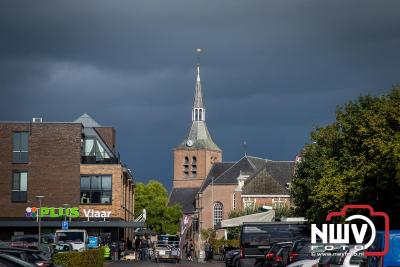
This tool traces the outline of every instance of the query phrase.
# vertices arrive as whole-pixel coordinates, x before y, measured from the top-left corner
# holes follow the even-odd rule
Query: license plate
[[[165,251],[159,251],[159,255],[165,255]]]

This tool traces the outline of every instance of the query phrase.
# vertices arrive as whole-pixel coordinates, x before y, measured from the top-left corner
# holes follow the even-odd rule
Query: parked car
[[[32,264],[28,262],[24,261],[19,258],[8,254],[0,253],[0,267],[37,267],[37,265]]]
[[[346,249],[339,249],[326,252],[323,254],[331,254],[329,255],[325,255],[321,256],[318,262],[314,267],[352,267],[362,267],[367,266],[367,257],[363,256],[363,249],[356,248]]]
[[[319,258],[312,260],[302,260],[294,262],[288,265],[287,267],[316,267],[319,261]]]
[[[307,225],[303,222],[270,222],[266,223],[244,223],[241,228],[240,237],[240,267],[253,267],[255,264],[257,259],[264,258],[267,253],[273,244],[279,242],[286,242],[309,237],[310,235]]]
[[[312,260],[320,257],[311,254],[311,240],[309,239],[301,239],[293,242],[293,244],[289,251],[289,262],[287,263],[292,263],[297,261],[306,260]]]
[[[292,245],[292,242],[281,242],[273,244],[269,251],[266,253],[264,263],[260,266],[267,267],[279,267],[286,266],[288,261],[289,253],[288,254],[289,249]]]
[[[62,253],[69,252],[73,251],[73,247],[72,244],[68,243],[55,243],[57,244],[52,244],[53,248],[54,254],[58,253]]]
[[[230,250],[225,253],[225,263],[226,267],[239,267],[240,255],[240,250],[238,249],[232,249],[234,250]]]
[[[383,257],[368,257],[368,266],[380,267],[393,266],[400,266],[400,230],[391,230],[389,233],[390,244],[389,248],[389,252]],[[371,251],[383,251],[385,243],[384,236],[384,231],[378,231],[374,242],[368,250]]]
[[[0,253],[7,254],[18,258],[22,260],[30,263],[35,264],[35,266],[51,267],[54,266],[51,260],[48,258],[39,250],[20,248],[14,248],[11,247],[7,248],[0,248]]]

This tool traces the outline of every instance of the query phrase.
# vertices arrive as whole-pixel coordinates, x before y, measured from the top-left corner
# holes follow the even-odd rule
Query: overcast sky
[[[214,140],[223,151],[224,160],[231,161],[240,159],[244,153],[242,143],[246,139],[248,154],[275,160],[292,160],[308,139],[310,131],[317,125],[324,125],[333,121],[336,107],[367,92],[376,95],[388,92],[393,84],[400,84],[400,1],[277,0],[227,1],[192,0],[94,1],[0,1],[0,121],[29,120],[33,117],[43,117],[44,121],[71,121],[86,112],[103,125],[110,125],[116,128],[118,146],[122,159],[133,171],[137,181],[146,181],[152,178],[161,180],[167,187],[171,187],[173,162],[172,149],[184,139],[191,120],[191,108],[195,81],[196,47],[205,49],[201,59],[201,75],[207,110],[207,124]]]

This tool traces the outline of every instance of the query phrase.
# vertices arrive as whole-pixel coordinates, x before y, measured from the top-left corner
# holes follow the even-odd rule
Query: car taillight
[[[291,263],[295,261],[295,260],[298,255],[296,252],[292,252],[290,255],[290,261]]]
[[[273,258],[274,254],[270,252],[266,254],[265,257],[267,260],[271,260]]]
[[[49,265],[46,264],[46,262],[36,262],[36,265],[41,267],[45,267]]]
[[[244,249],[242,245],[240,248],[240,258],[243,259],[245,258],[244,251]]]
[[[275,261],[278,262],[282,262],[283,260],[282,256],[277,255],[275,258]]]

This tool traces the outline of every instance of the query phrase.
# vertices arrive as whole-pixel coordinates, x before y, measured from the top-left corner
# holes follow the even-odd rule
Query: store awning
[[[264,212],[248,215],[243,216],[230,219],[222,220],[221,223],[221,227],[219,228],[226,228],[237,227],[241,225],[245,222],[272,222],[275,216],[275,211],[273,210],[269,210],[271,211]]]
[[[69,223],[69,227],[72,228],[137,228],[144,227],[144,222],[126,221],[73,221]],[[38,227],[38,221],[0,221],[0,227],[8,227],[12,228],[25,227]],[[42,221],[41,224],[42,227],[61,228],[61,221]]]

